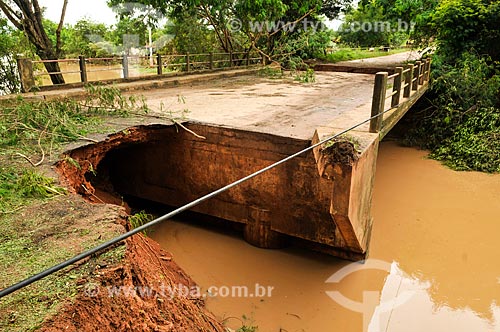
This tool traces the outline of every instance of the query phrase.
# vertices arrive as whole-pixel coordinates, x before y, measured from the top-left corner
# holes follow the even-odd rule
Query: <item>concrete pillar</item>
[[[388,76],[388,72],[380,72],[376,74],[374,88],[372,103],[371,117],[381,114],[384,110],[386,95],[387,84]],[[375,133],[379,132],[382,126],[383,116],[381,115],[370,120],[370,133]]]
[[[247,242],[259,248],[276,249],[282,248],[286,246],[286,236],[271,229],[271,224],[270,211],[251,206],[250,205],[247,224],[245,225],[244,232],[244,237]]]
[[[399,104],[401,95],[401,88],[403,80],[403,67],[396,67],[395,71],[397,75],[394,79],[393,92],[395,93],[392,97],[391,103],[391,107],[395,107]]]
[[[128,55],[126,54],[124,54],[122,59],[122,63],[123,77],[124,79],[128,79],[129,77],[129,70],[128,59]]]
[[[20,77],[21,87],[21,91],[24,92],[29,92],[35,86],[35,82],[33,72],[33,64],[31,59],[27,58],[18,58],[17,60],[17,64]]]

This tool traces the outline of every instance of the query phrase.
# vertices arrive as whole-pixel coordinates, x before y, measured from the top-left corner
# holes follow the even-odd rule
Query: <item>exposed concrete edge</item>
[[[124,92],[153,89],[174,87],[185,84],[190,84],[200,82],[204,82],[216,79],[235,77],[235,76],[250,75],[257,73],[261,67],[254,67],[242,69],[232,69],[221,71],[206,73],[201,73],[164,77],[152,76],[152,79],[121,82],[112,82],[113,86]],[[47,100],[63,98],[79,98],[87,96],[83,83],[79,87],[59,89],[49,91],[22,93],[3,96],[0,96],[0,100],[14,100],[20,97],[26,100]],[[93,82],[92,83],[100,84],[104,82]]]
[[[379,134],[381,141],[388,133],[397,123],[420,98],[425,94],[429,87],[428,83],[422,86],[419,86],[419,90],[401,103],[401,105],[392,112],[388,113],[387,117],[384,117],[382,124],[382,128]]]
[[[350,165],[334,163],[329,163],[328,158],[322,157],[322,146],[315,148],[313,152],[318,166],[319,175],[331,181],[333,185],[330,213],[344,240],[350,251],[356,253],[356,257],[366,256],[372,227],[371,206],[379,139],[379,134],[353,130],[349,132],[349,137],[356,143],[358,151],[358,158]],[[313,140],[313,144],[344,130],[343,128],[334,128],[330,126],[316,128]]]
[[[314,71],[337,72],[357,73],[362,74],[375,74],[379,72],[388,72],[391,76],[394,72],[394,67],[380,66],[369,66],[349,65],[327,64],[318,64],[314,66]]]

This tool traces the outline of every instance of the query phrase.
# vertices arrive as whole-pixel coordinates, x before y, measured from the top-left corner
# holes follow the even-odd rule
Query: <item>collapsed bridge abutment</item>
[[[98,189],[122,196],[138,198],[174,207],[179,207],[310,146],[312,141],[198,123],[187,123],[186,127],[195,132],[197,136],[175,125],[157,125],[133,127],[110,136],[102,142],[84,146],[68,152],[67,157],[58,164],[60,172],[77,192],[93,200],[101,194]],[[193,208],[193,211],[240,224],[244,227],[244,237],[249,243],[266,248],[280,248],[289,240],[317,251],[352,260],[363,259],[366,255],[371,225],[370,206],[378,139],[363,143],[348,153],[355,153],[348,163],[330,158],[332,150],[324,147],[303,154],[273,169],[247,181]]]

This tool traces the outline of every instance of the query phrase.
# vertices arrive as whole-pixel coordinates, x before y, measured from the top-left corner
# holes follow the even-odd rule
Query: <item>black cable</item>
[[[399,105],[389,109],[367,119],[353,126],[323,140],[281,160],[268,166],[245,177],[208,194],[197,199],[179,208],[152,221],[125,233],[94,248],[88,250],[66,261],[45,270],[26,279],[4,289],[0,291],[0,298],[4,297],[41,279],[79,261],[128,238],[129,237],[145,230],[163,221],[168,219],[228,190],[261,174],[268,171],[317,147],[370,121],[394,109]]]

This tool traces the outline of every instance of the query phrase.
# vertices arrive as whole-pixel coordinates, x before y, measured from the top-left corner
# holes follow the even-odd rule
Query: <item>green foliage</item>
[[[326,51],[327,47],[333,44],[332,40],[334,36],[333,31],[326,29],[314,32],[310,31],[305,32],[306,38],[304,47],[298,50],[297,54],[303,59],[307,59],[324,58],[326,55]]]
[[[50,198],[58,195],[62,195],[66,193],[65,189],[58,187],[53,179],[44,176],[33,170],[16,170],[12,168],[0,168],[0,215],[16,209],[24,204],[28,199],[41,199]]]
[[[283,78],[283,72],[281,68],[275,68],[267,66],[259,70],[257,75],[265,77],[272,79],[279,79]]]
[[[356,9],[352,10],[346,15],[345,22],[341,27],[339,34],[341,42],[356,47],[368,47],[384,45],[399,46],[409,40],[428,40],[427,35],[429,31],[427,23],[428,19],[438,4],[438,0],[361,0]]]
[[[356,48],[358,49],[348,48],[342,48],[335,50],[331,53],[326,55],[325,60],[335,63],[335,62],[369,58],[389,55],[399,53],[407,50],[403,48],[397,49],[392,49],[388,52],[379,50],[369,51],[368,49],[364,49]]]
[[[366,31],[361,27],[366,23],[375,24],[375,22],[381,22],[385,20],[384,15],[384,8],[378,3],[374,1],[371,1],[364,4],[360,3],[356,9],[346,15],[344,22],[340,28],[339,34],[340,40],[343,44],[349,45],[355,47],[367,47],[385,45],[389,45],[390,32],[384,31]]]
[[[254,325],[254,321],[253,319],[246,316],[247,315],[242,315],[242,326],[235,331],[238,332],[258,332],[258,326],[256,326]]]
[[[422,112],[412,115],[414,125],[407,137],[407,141],[416,141],[425,148],[432,149],[431,157],[442,161],[449,166],[458,170],[477,170],[487,172],[500,172],[500,77],[497,73],[495,66],[486,59],[472,53],[465,53],[454,65],[440,63],[439,59],[433,67],[437,67],[433,74],[435,78],[432,85],[431,98],[433,105]]]
[[[500,32],[497,25],[500,20],[500,5],[499,1],[479,0],[442,0],[433,12],[421,15],[419,25],[437,45],[437,50],[433,58],[433,66],[431,90],[429,96],[430,106],[421,112],[411,113],[409,122],[413,124],[406,138],[409,143],[416,143],[431,150],[431,157],[442,161],[447,165],[458,170],[476,170],[488,172],[500,172],[500,146],[499,139],[500,117]]]
[[[122,45],[124,51],[128,54],[131,47],[139,47],[146,44],[147,37],[147,33],[148,29],[144,21],[130,17],[121,17],[111,33],[110,34],[110,40],[116,45]]]
[[[137,100],[136,96],[124,97],[117,88],[87,85],[88,96],[86,100],[82,102],[69,99],[61,99],[46,101],[26,101],[21,98],[15,102],[6,102],[0,109],[0,148],[33,148],[37,141],[41,147],[50,147],[55,144],[73,141],[83,138],[91,131],[97,130],[103,123],[102,116],[126,116],[133,112],[143,113],[147,111],[147,107],[143,99]]]
[[[243,326],[237,329],[236,332],[256,332],[258,331],[258,327],[254,326],[249,326],[243,325]]]
[[[463,52],[472,49],[476,50],[480,54],[486,54],[496,61],[500,61],[500,30],[498,24],[500,21],[500,2],[487,0],[443,0],[430,18],[432,22],[428,23],[438,39],[439,53],[451,61],[459,58]]]
[[[87,97],[85,103],[81,105],[89,114],[127,116],[131,112],[137,112],[145,114],[149,111],[145,98],[142,96],[131,95],[127,97],[123,96],[120,90],[116,86],[94,85],[87,85],[85,88],[87,92]]]
[[[4,94],[15,93],[19,91],[20,86],[15,58],[19,40],[16,36],[13,29],[9,27],[5,19],[0,18],[0,95]]]
[[[32,170],[25,170],[19,178],[17,183],[17,187],[16,191],[23,197],[30,198],[46,198],[65,193],[65,190],[54,186],[54,179],[46,177]]]
[[[85,18],[78,21],[74,26],[68,25],[63,29],[62,34],[63,51],[66,57],[77,57],[82,54],[86,57],[106,57],[112,55],[104,49],[98,46],[96,43],[103,42],[108,36],[110,32],[108,28],[105,24],[94,22],[91,20]]]
[[[188,52],[192,54],[200,54],[219,50],[215,35],[213,33],[207,26],[198,24],[196,17],[191,16],[187,16],[180,19],[175,20],[173,26],[168,27],[167,33],[175,36],[173,42],[174,49],[171,51],[175,51],[181,54],[185,54]]]
[[[453,136],[443,144],[434,149],[430,156],[435,159],[442,161],[448,166],[457,170],[476,170],[486,172],[500,172],[500,129],[497,128],[491,131],[486,131],[475,133],[473,131],[474,125],[470,123],[465,123],[456,130]],[[499,110],[491,110],[497,115]]]
[[[303,1],[267,0],[261,1],[221,0],[172,0],[161,2],[149,0],[139,0],[140,4],[154,7],[164,13],[168,13],[170,18],[175,24],[173,29],[175,36],[175,49],[182,53],[187,51],[192,52],[206,52],[211,50],[229,52],[247,52],[253,48],[257,48],[263,53],[268,55],[268,60],[280,62],[284,67],[294,69],[293,63],[301,63],[300,59],[309,58],[322,54],[331,40],[330,33],[323,31],[314,33],[312,28],[303,28],[304,22],[318,23],[320,13],[332,18],[337,16],[344,7],[350,4],[351,0],[311,0]],[[297,28],[291,29],[292,24],[286,28],[272,26],[273,22],[290,22]],[[109,0],[108,4],[113,6],[123,4],[126,0]],[[260,24],[260,28],[255,27]]]
[[[308,68],[306,71],[299,71],[295,73],[295,75],[294,80],[299,82],[302,83],[314,83],[316,80],[315,73],[313,69]]]
[[[153,215],[149,214],[144,211],[139,211],[141,212],[128,216],[128,220],[132,228],[133,229],[137,228],[154,220],[155,218]],[[147,233],[146,231],[142,232],[146,235]]]

